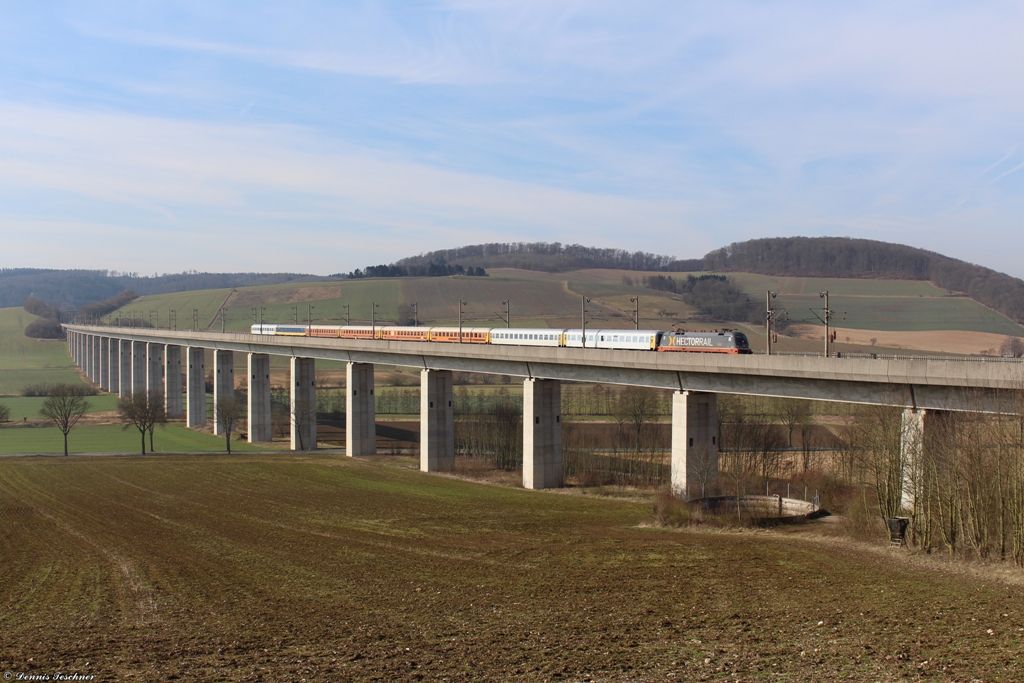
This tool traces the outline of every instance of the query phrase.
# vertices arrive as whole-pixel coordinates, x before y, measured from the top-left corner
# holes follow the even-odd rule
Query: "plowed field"
[[[420,474],[410,459],[363,460],[279,455],[29,458],[0,458],[0,671],[38,675],[95,674],[95,680],[382,680],[785,680],[1020,680],[1024,608],[1020,586],[941,572],[888,555],[777,534],[673,532],[640,527],[650,515],[649,506],[582,495],[533,492]]]

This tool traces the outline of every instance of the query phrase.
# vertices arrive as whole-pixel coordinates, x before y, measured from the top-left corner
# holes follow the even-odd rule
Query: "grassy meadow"
[[[19,308],[0,309],[0,396],[18,396],[25,385],[57,382],[76,383],[82,382],[77,374],[65,343],[57,340],[38,340],[26,338],[23,333],[24,327],[38,318]]]
[[[40,420],[39,410],[46,399],[42,397],[22,397],[0,397],[0,404],[8,406],[11,410],[11,422],[21,422],[25,420]],[[89,406],[88,413],[93,413],[113,411],[117,410],[117,396],[109,394],[99,394],[101,395],[85,397]]]
[[[126,430],[119,425],[81,424],[70,431],[68,440],[70,453],[137,453],[141,450],[140,433],[133,427]],[[0,428],[0,454],[63,454],[63,434],[54,426],[11,426]],[[154,446],[157,453],[223,452],[226,448],[224,438],[190,430],[178,423],[158,426],[154,434]],[[241,451],[266,450],[263,446],[253,446],[247,443],[232,440],[232,449]],[[147,435],[147,453],[149,444]]]

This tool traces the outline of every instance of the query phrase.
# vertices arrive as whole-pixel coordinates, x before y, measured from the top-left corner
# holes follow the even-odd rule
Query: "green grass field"
[[[112,319],[120,316],[126,319],[131,318],[134,310],[135,316],[149,321],[153,312],[153,323],[159,322],[160,326],[167,327],[171,309],[175,312],[177,329],[191,329],[193,324],[192,309],[197,309],[200,329],[204,329],[212,322],[217,311],[226,297],[231,293],[231,289],[212,289],[150,296],[140,298],[107,317]]]
[[[74,453],[137,453],[141,448],[139,432],[133,427],[127,431],[116,425],[82,425],[74,428],[69,434],[69,452]],[[63,454],[63,436],[56,427],[22,427],[0,427],[0,454]],[[169,424],[158,427],[154,435],[154,445],[157,452],[221,452],[225,450],[225,443],[223,438],[192,431],[178,424]],[[244,442],[232,441],[232,450],[244,451],[267,450]]]
[[[80,379],[76,373],[65,343],[55,340],[37,340],[26,338],[23,333],[24,327],[37,318],[20,308],[0,309],[0,396],[18,396],[25,385],[49,383],[81,383]]]
[[[33,420],[43,419],[39,414],[39,410],[46,399],[42,397],[5,397],[0,399],[0,404],[8,406],[11,410],[11,422],[20,422],[24,419]],[[89,413],[112,411],[117,410],[117,395],[103,394],[95,396],[86,397],[89,407]]]

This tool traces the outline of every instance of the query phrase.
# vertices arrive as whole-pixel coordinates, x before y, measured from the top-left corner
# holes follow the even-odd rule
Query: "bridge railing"
[[[912,361],[925,360],[933,360],[968,362],[997,363],[1024,363],[1024,358],[1019,358],[999,356],[950,355],[940,354],[925,355],[903,354],[858,353],[838,352],[831,357],[841,359],[868,359]],[[779,352],[773,351],[772,355],[796,357],[822,357],[822,353],[810,352]],[[760,355],[765,355],[764,351],[757,351]]]

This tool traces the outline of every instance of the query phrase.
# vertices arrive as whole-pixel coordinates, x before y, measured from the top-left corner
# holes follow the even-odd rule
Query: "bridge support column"
[[[270,370],[270,356],[266,354],[260,354],[248,353],[248,388],[247,409],[248,431],[247,438],[249,443],[268,442],[272,440],[271,408],[271,397],[269,376]]]
[[[183,415],[182,398],[182,375],[181,346],[175,345],[166,345],[164,353],[164,385],[165,391],[164,395],[165,409],[168,418],[179,418]]]
[[[563,483],[563,472],[561,430],[561,400],[560,381],[528,379],[523,382],[523,486],[529,489],[537,489],[561,487]]]
[[[162,397],[164,394],[164,351],[165,345],[153,342],[147,343],[147,381],[146,390],[149,395],[157,394]]]
[[[291,357],[290,361],[291,377],[290,388],[291,436],[291,450],[315,450],[317,437],[316,418],[315,359]]]
[[[346,398],[346,454],[350,457],[369,455],[374,455],[376,451],[375,403],[374,392],[374,365],[367,363],[349,363],[347,367]]]
[[[452,471],[454,467],[454,418],[452,372],[422,369],[421,375],[420,438],[420,468],[422,472]]]
[[[676,494],[688,498],[707,496],[708,488],[717,484],[719,459],[718,451],[717,394],[676,390],[673,395],[671,450],[671,489]]]
[[[131,394],[143,393],[147,392],[147,343],[139,341],[132,341],[132,369]]]
[[[119,376],[118,381],[118,392],[119,398],[126,398],[131,394],[132,380],[132,342],[128,340],[119,340],[118,345],[119,360],[118,365]]]
[[[940,439],[948,415],[947,411],[912,409],[903,410],[901,425],[901,458],[903,467],[902,508],[912,516],[916,513],[918,499],[922,496],[925,489],[925,461],[928,456],[929,445],[936,443],[936,439]]]
[[[88,349],[88,357],[86,373],[90,380],[95,383],[97,378],[97,372],[98,348],[97,337],[89,334]]]
[[[226,430],[218,417],[218,407],[222,401],[234,400],[234,379],[233,375],[234,365],[234,355],[233,351],[215,350],[214,355],[214,393],[213,397],[214,425],[214,435],[224,435]]]
[[[108,367],[108,391],[119,394],[120,388],[120,340],[111,337],[108,341],[108,359],[107,363]]]
[[[205,358],[205,349],[196,347],[186,347],[186,385],[187,397],[186,426],[190,428],[205,425],[207,421],[206,414]]]
[[[109,374],[110,370],[109,366],[110,352],[110,339],[102,336],[99,340],[100,353],[99,360],[99,374],[98,381],[101,390],[109,390]]]

